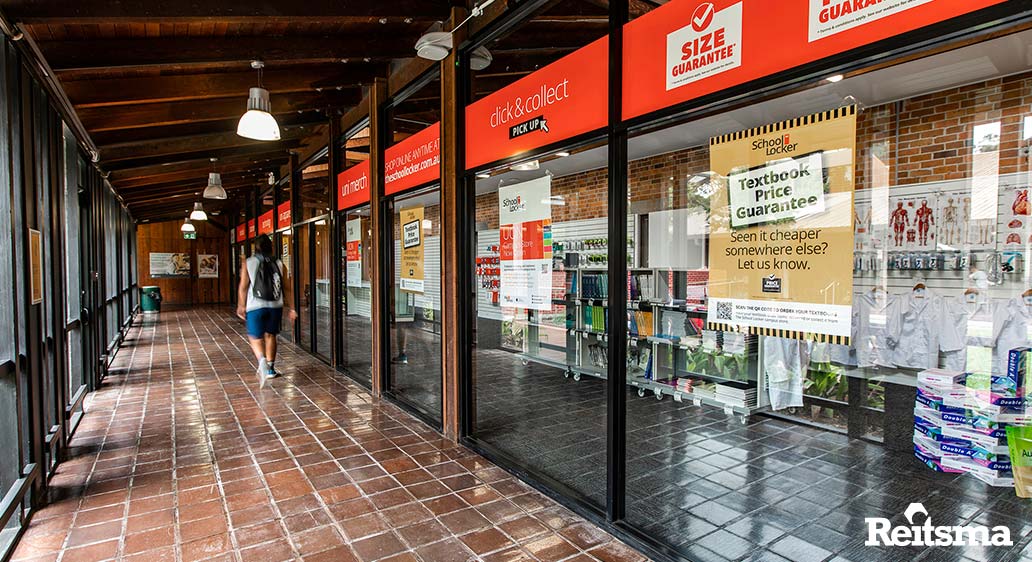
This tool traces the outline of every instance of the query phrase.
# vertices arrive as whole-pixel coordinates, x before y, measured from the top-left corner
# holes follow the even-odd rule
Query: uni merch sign
[[[466,107],[466,168],[470,169],[589,132],[606,126],[608,106],[608,38],[604,37],[556,61]]]
[[[258,231],[259,234],[269,234],[274,231],[273,222],[274,215],[273,214],[273,210],[270,210],[259,216]]]
[[[247,238],[247,229],[246,224],[242,223],[235,228],[236,242],[241,243],[239,242],[244,242]]]
[[[440,177],[440,123],[438,122],[386,149],[385,154],[385,195],[391,195],[427,183],[439,181]]]
[[[337,180],[338,191],[337,204],[337,209],[341,210],[353,207],[370,201],[369,181],[370,177],[370,165],[368,159],[351,167],[339,174]]]
[[[1004,0],[674,0],[626,24],[624,30],[623,119],[629,119],[754,80],[1000,3]],[[605,119],[604,107],[595,110]]]
[[[292,218],[290,201],[286,201],[277,206],[278,220],[277,226],[281,229],[291,225]]]

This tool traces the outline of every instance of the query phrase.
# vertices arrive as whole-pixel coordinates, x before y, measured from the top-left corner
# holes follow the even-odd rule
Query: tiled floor
[[[678,549],[687,558],[700,561],[840,562],[849,561],[1032,561],[1032,501],[1017,498],[1012,488],[992,488],[967,475],[934,473],[909,454],[892,453],[882,447],[836,433],[757,415],[745,426],[717,409],[638,395],[627,388],[627,522]],[[561,370],[532,363],[524,366],[515,354],[495,349],[478,349],[475,355],[477,404],[475,435],[532,470],[557,481],[598,503],[603,501],[605,474],[605,382],[597,378],[566,379]],[[865,547],[865,517],[887,517],[897,525],[911,502],[922,502],[939,525],[1008,525],[1013,535],[1014,547],[928,548]]]
[[[14,560],[77,561],[125,560],[151,562],[209,560],[251,562],[385,560],[399,561],[504,560],[642,560],[639,555],[466,449],[451,444],[393,405],[372,400],[367,393],[305,354],[285,345],[278,365],[287,375],[259,391],[241,323],[225,310],[199,309],[162,313],[160,321],[134,328],[103,388],[88,398],[88,413],[73,442],[72,454],[52,480],[53,503],[37,512],[14,555]]]

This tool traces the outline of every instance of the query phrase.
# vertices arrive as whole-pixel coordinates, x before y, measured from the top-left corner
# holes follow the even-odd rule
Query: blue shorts
[[[261,339],[265,334],[273,335],[280,334],[283,308],[262,308],[246,312],[246,327],[248,335],[254,339]]]

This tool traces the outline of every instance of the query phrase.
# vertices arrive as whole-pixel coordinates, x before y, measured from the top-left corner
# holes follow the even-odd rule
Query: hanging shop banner
[[[278,219],[277,224],[279,229],[291,226],[292,218],[290,200],[282,203],[277,207]]]
[[[390,195],[427,183],[439,181],[440,177],[440,123],[438,122],[386,149],[385,154],[385,194]]]
[[[502,306],[538,310],[552,310],[552,279],[551,176],[499,188],[500,262],[500,297]]]
[[[370,176],[370,165],[368,159],[349,168],[338,175],[337,182],[338,188],[337,209],[342,210],[370,202],[369,180]]]
[[[190,254],[186,253],[163,253],[151,252],[149,255],[149,272],[151,278],[188,278],[191,274]]]
[[[346,221],[346,244],[345,248],[346,266],[346,285],[352,287],[362,287],[362,233],[361,218]]]
[[[255,219],[248,220],[247,226],[248,238],[255,238],[257,235],[257,224]]]
[[[219,278],[219,256],[216,254],[198,254],[198,278],[205,279],[215,279]]]
[[[711,199],[709,296],[708,321],[715,329],[732,330],[748,328],[755,333],[793,338],[847,343],[851,333],[854,232],[853,227],[854,164],[856,129],[856,106],[851,106],[710,139],[710,166],[718,179]]]
[[[241,224],[236,227],[236,242],[240,243],[247,240],[247,229],[246,224]]]
[[[628,119],[770,75],[1003,2],[999,0],[804,0],[781,1],[760,0],[673,0],[627,24],[624,29],[623,118]]]
[[[258,234],[271,234],[274,230],[273,222],[274,222],[274,210],[270,210],[259,216],[258,223]]]
[[[608,38],[604,37],[466,107],[466,165],[468,169],[516,155],[604,127],[607,123],[608,99]]]
[[[414,293],[424,293],[425,288],[424,277],[424,241],[423,230],[424,208],[420,206],[401,210],[399,214],[401,233],[400,288],[403,291]]]

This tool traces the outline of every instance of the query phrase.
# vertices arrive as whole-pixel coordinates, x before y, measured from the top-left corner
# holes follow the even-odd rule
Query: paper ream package
[[[1018,497],[1027,498],[1032,498],[1032,426],[1009,426],[1007,431],[1009,450],[1012,466],[1015,491]]]
[[[939,458],[929,455],[922,451],[919,446],[915,445],[915,457],[931,469],[937,472],[952,473],[961,473],[963,470],[944,466]]]
[[[940,443],[919,433],[915,432],[913,440],[915,447],[915,451],[920,452],[926,456],[938,459],[942,458],[942,451]]]
[[[1009,452],[1007,446],[1006,438],[997,438],[974,431],[968,428],[948,427],[942,429],[942,435],[946,438],[956,440],[951,444],[967,443],[960,446],[971,448],[979,448],[989,453],[997,455],[1007,455]]]
[[[918,381],[926,385],[939,386],[948,386],[958,383],[965,374],[958,371],[952,371],[935,368],[922,371],[918,374]]]
[[[1029,353],[1032,349],[1028,347],[1021,347],[1010,350],[1008,355],[1007,376],[1010,381],[1013,388],[1023,390],[1025,386],[1025,380],[1028,367],[1029,357]]]
[[[993,486],[999,486],[1001,487],[1013,485],[1013,477],[1011,471],[999,470],[993,470],[969,459],[964,458],[946,457],[944,456],[941,462],[943,467],[961,471],[971,475]]]

